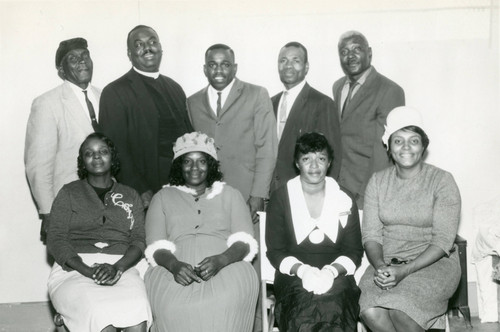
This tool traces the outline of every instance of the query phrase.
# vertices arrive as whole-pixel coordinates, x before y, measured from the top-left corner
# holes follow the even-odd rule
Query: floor
[[[52,314],[53,310],[48,302],[38,302],[36,303],[10,304],[0,304],[0,332],[55,332],[55,327],[52,321]],[[450,317],[450,328],[451,332],[500,332],[500,323],[490,323],[480,324],[478,317],[472,317],[472,329],[466,327],[464,319],[460,317]]]

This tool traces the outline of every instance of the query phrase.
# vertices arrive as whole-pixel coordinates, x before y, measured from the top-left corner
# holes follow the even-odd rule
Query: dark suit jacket
[[[326,137],[334,152],[334,157],[333,164],[329,170],[328,175],[337,179],[340,170],[342,155],[339,120],[337,109],[332,99],[311,87],[306,83],[296,99],[291,109],[284,128],[278,147],[278,155],[271,188],[273,191],[282,185],[299,174],[295,166],[293,157],[295,148],[295,143],[299,136],[305,133],[314,131],[323,133]],[[274,112],[276,118],[280,100],[282,95],[282,92],[272,97]]]
[[[158,110],[140,75],[132,68],[128,73],[106,86],[103,90],[100,101],[99,122],[104,133],[113,141],[117,148],[121,164],[121,170],[117,177],[119,182],[128,185],[137,190],[141,194],[149,190],[157,191],[166,183],[160,183],[160,172],[166,171],[158,168]],[[184,127],[186,132],[193,131],[186,111],[186,96],[181,86],[168,77],[160,75],[159,79],[163,80],[168,89],[168,96],[172,101],[179,118],[184,119],[178,125]]]
[[[359,209],[363,209],[363,199],[366,186],[372,174],[391,165],[385,148],[381,139],[384,132],[384,127],[388,113],[394,108],[405,104],[404,90],[398,85],[380,74],[372,66],[372,71],[345,109],[340,121],[342,141],[342,164],[338,180],[339,184],[345,187],[355,195]],[[335,82],[333,86],[333,94],[336,105],[341,109],[341,91],[348,77],[343,77]]]

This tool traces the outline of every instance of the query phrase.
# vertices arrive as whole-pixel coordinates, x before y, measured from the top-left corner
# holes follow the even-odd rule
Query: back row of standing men
[[[311,87],[305,80],[309,67],[307,49],[298,42],[290,42],[281,48],[278,58],[278,71],[285,90],[271,98],[265,88],[236,79],[237,67],[233,50],[226,45],[218,44],[209,47],[205,54],[204,72],[210,84],[188,98],[179,84],[159,72],[162,55],[162,47],[157,34],[151,27],[140,25],[130,31],[127,38],[127,53],[133,67],[130,71],[101,90],[91,85],[93,66],[86,39],[76,38],[61,42],[56,54],[56,68],[64,83],[36,98],[33,103],[27,127],[25,150],[26,173],[42,219],[46,220],[56,194],[63,185],[77,179],[76,162],[79,146],[92,131],[102,131],[113,140],[119,152],[122,166],[118,181],[135,188],[147,207],[152,197],[167,181],[172,159],[172,145],[178,137],[193,130],[200,131],[214,138],[225,182],[238,189],[246,199],[254,220],[258,220],[256,212],[264,209],[264,201],[271,191],[297,175],[293,162],[293,153],[296,140],[304,132],[317,131],[324,134],[334,150],[334,162],[329,174],[355,195],[359,209],[363,207],[364,190],[372,173],[388,166],[389,160],[381,141],[387,114],[395,107],[404,105],[404,91],[397,84],[377,72],[371,64],[372,51],[365,37],[360,32],[348,31],[339,38],[338,49],[341,67],[346,75],[333,84],[333,100]]]

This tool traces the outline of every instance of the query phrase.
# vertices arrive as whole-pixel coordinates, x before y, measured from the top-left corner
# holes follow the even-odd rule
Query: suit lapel
[[[373,94],[373,90],[378,88],[376,81],[378,77],[378,73],[376,71],[374,67],[372,67],[372,70],[368,76],[365,82],[356,93],[351,100],[347,106],[342,117],[343,119],[346,117],[364,101],[366,96]]]
[[[310,86],[306,83],[298,95],[293,104],[289,114],[286,121],[282,136],[280,142],[285,138],[292,134],[294,124],[299,124],[299,127],[304,125],[301,120],[303,118],[303,114],[305,106],[306,105],[310,90]]]
[[[74,122],[73,128],[78,128],[84,135],[89,132],[94,132],[89,119],[85,114],[88,110],[84,109],[79,101],[76,96],[68,81],[64,81],[63,86],[62,101],[65,113],[69,115],[67,118]]]
[[[202,95],[201,97],[203,106],[202,111],[202,112],[206,112],[206,113],[209,117],[213,119],[217,119],[216,114],[216,110],[213,110],[210,104],[209,99],[208,92],[209,90],[208,89],[209,85],[202,90]]]
[[[235,81],[223,106],[221,112],[220,117],[231,107],[242,94],[243,92],[244,86],[241,81],[236,78],[235,77]]]
[[[280,100],[282,96],[283,92],[282,92],[271,98],[274,113],[276,120],[278,116],[278,109]]]

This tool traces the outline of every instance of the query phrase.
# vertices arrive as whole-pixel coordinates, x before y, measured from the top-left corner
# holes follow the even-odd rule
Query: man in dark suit
[[[381,139],[388,114],[393,108],[405,105],[404,91],[400,86],[377,72],[371,64],[372,56],[372,50],[366,38],[360,33],[356,31],[348,31],[341,36],[338,45],[338,49],[341,66],[346,76],[336,81],[333,86],[333,94],[335,102],[340,112],[340,122],[342,141],[342,163],[339,176],[339,183],[345,187],[355,195],[357,203],[359,209],[363,209],[364,192],[368,181],[373,173],[391,165]]]
[[[329,169],[328,175],[336,179],[339,172],[342,158],[338,114],[333,100],[329,97],[312,88],[305,80],[309,67],[307,49],[301,44],[297,42],[290,42],[281,48],[278,59],[278,70],[280,78],[285,87],[284,91],[271,98],[277,122],[277,128],[279,141],[277,161],[273,177],[272,190],[276,189],[299,174],[294,164],[294,151],[297,138],[305,133],[315,131],[324,134],[334,151],[333,165]]]
[[[162,47],[157,34],[151,27],[140,25],[131,30],[128,35],[127,42],[128,56],[134,67],[123,76],[108,85],[103,89],[100,106],[100,124],[104,133],[110,137],[116,145],[121,163],[121,170],[117,177],[119,181],[136,189],[141,195],[144,205],[148,206],[153,194],[159,190],[167,182],[173,157],[173,144],[178,137],[193,130],[189,120],[186,108],[186,96],[180,85],[168,77],[160,75],[159,71],[162,55]]]

